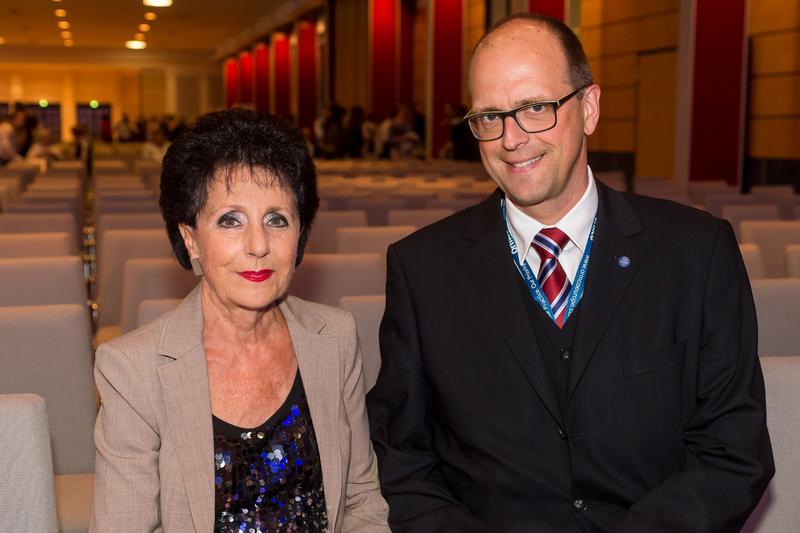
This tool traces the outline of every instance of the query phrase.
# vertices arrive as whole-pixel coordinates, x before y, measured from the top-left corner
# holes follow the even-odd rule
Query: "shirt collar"
[[[526,214],[508,198],[506,198],[508,224],[511,233],[517,244],[518,258],[521,263],[525,261],[532,248],[530,244],[537,233],[545,227],[557,227],[569,237],[571,243],[579,249],[580,253],[584,253],[594,219],[597,213],[598,201],[598,195],[593,174],[587,165],[588,182],[586,190],[578,202],[555,224],[547,226]]]

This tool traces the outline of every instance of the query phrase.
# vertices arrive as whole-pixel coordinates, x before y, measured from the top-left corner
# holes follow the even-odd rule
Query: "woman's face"
[[[206,205],[197,216],[196,229],[182,224],[180,230],[191,258],[199,258],[202,265],[206,287],[215,301],[232,311],[236,308],[252,310],[262,310],[283,296],[287,291],[294,274],[300,227],[296,204],[292,193],[280,187],[275,179],[263,174],[254,176],[250,170],[239,168],[232,171],[230,191],[226,187],[225,180],[218,175],[209,187]]]

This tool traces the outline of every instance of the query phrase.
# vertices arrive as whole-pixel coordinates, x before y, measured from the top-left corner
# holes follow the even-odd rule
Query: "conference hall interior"
[[[470,109],[467,75],[474,47],[493,23],[516,12],[539,12],[566,22],[580,37],[602,95],[599,127],[588,139],[589,163],[595,178],[613,189],[683,203],[729,221],[735,232],[753,292],[758,318],[758,349],[767,389],[768,422],[778,472],[746,530],[765,533],[794,531],[800,521],[800,431],[800,178],[800,0],[200,0],[0,0],[0,466],[0,531],[11,531],[23,524],[57,523],[63,533],[89,530],[95,451],[93,431],[99,401],[92,374],[95,347],[169,312],[196,284],[198,279],[175,260],[158,203],[162,159],[169,146],[206,113],[238,107],[276,115],[298,127],[315,159],[321,206],[289,292],[302,298],[347,309],[356,317],[367,389],[374,384],[380,365],[378,330],[385,304],[387,246],[421,228],[485,200],[497,188],[482,166],[478,143],[463,118]]]

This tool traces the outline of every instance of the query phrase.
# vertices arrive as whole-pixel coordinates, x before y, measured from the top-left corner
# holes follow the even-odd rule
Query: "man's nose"
[[[504,118],[504,132],[501,140],[503,148],[507,150],[513,150],[526,143],[528,139],[529,134],[520,128],[513,116],[508,116]]]

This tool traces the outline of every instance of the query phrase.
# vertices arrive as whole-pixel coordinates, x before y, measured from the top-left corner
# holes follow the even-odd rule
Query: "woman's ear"
[[[178,228],[181,235],[190,258],[199,258],[199,249],[198,249],[195,237],[195,229],[186,224],[179,224]]]

